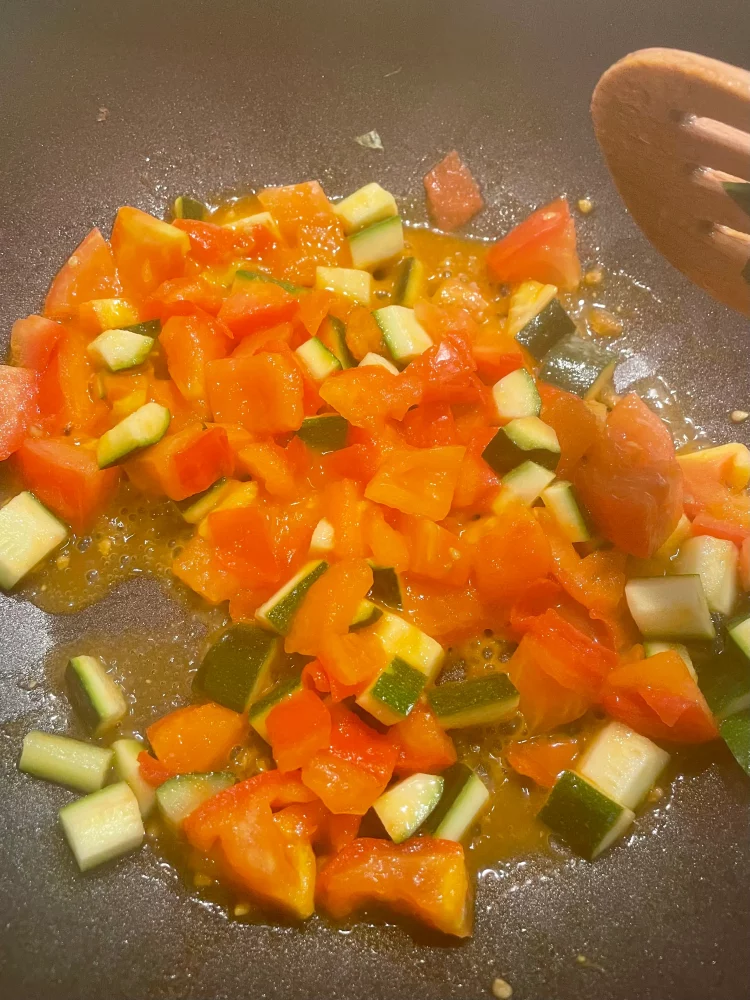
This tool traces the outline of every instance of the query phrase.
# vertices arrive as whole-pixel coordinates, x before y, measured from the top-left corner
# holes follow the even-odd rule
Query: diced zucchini
[[[382,610],[369,600],[363,599],[360,603],[350,625],[350,631],[355,631],[373,624],[379,620],[383,614]]]
[[[400,843],[412,836],[435,808],[440,800],[444,787],[444,777],[430,774],[418,773],[410,776],[388,789],[374,804],[373,808],[387,833],[395,843]]]
[[[176,198],[172,205],[171,214],[173,219],[186,219],[204,221],[208,215],[208,211],[207,207],[204,203],[197,199],[187,195],[181,195]]]
[[[138,740],[125,738],[114,741],[112,745],[112,750],[114,754],[113,763],[115,773],[119,779],[127,783],[136,797],[142,817],[146,818],[151,812],[156,801],[155,789],[145,781],[141,775],[138,758],[139,754],[147,750],[146,746]]]
[[[386,191],[377,182],[373,182],[364,186],[334,205],[334,212],[341,219],[344,231],[348,235],[375,224],[398,214],[398,210],[393,195]]]
[[[428,817],[422,828],[424,832],[442,840],[460,841],[466,834],[485,806],[489,798],[489,791],[484,783],[474,771],[465,764],[458,762],[446,770],[443,775],[444,789],[440,800]]]
[[[526,461],[502,477],[502,487],[508,490],[516,497],[530,505],[536,500],[555,478],[555,473],[549,469],[532,461]]]
[[[107,431],[99,438],[96,454],[99,467],[106,468],[119,462],[137,450],[157,443],[166,433],[170,423],[170,413],[167,408],[154,402],[148,402]]]
[[[720,733],[735,758],[746,773],[750,776],[750,708],[744,711],[724,719],[719,726]]]
[[[224,223],[224,227],[241,232],[247,232],[258,226],[262,226],[269,230],[276,239],[281,241],[281,234],[278,225],[272,215],[268,211],[263,211],[243,217]]]
[[[682,453],[677,456],[678,461],[683,468],[697,468],[705,466],[721,469],[721,478],[731,489],[739,492],[747,487],[750,482],[750,451],[745,444],[736,442],[702,449],[688,453]]]
[[[481,456],[499,476],[503,476],[526,461],[532,461],[548,469],[554,470],[559,462],[560,447],[555,430],[535,416],[513,419],[498,431],[485,448]]]
[[[118,725],[127,713],[128,707],[123,693],[107,672],[99,659],[91,656],[82,655],[70,658],[65,673],[68,696],[75,711],[94,736],[100,736],[105,732]]]
[[[212,700],[237,712],[243,712],[268,684],[271,667],[279,651],[279,639],[258,625],[241,623],[233,626],[220,637],[209,649],[204,657],[195,679],[196,686]]]
[[[546,802],[538,816],[552,831],[563,839],[575,852],[591,861],[605,850],[627,830],[634,820],[634,814],[632,810],[616,802],[583,777],[571,771],[564,771],[558,778]]]
[[[671,651],[677,652],[687,667],[693,679],[697,679],[697,674],[687,647],[680,643],[652,641],[644,643],[644,653],[647,658],[662,652]]]
[[[356,699],[358,705],[386,726],[397,724],[408,716],[421,696],[428,679],[427,675],[420,669],[411,665],[399,656],[394,656],[389,663]]]
[[[499,420],[509,420],[520,417],[539,416],[541,409],[541,400],[533,378],[525,369],[521,368],[509,373],[495,384],[492,391],[496,413]]]
[[[727,624],[727,630],[736,645],[749,660],[750,658],[750,616],[744,616]]]
[[[393,295],[396,304],[412,308],[418,298],[423,294],[425,279],[425,268],[423,263],[415,257],[406,257],[399,264],[394,283]]]
[[[599,790],[619,804],[633,810],[642,802],[669,761],[669,754],[650,740],[616,720],[606,724],[593,739],[575,769],[578,774],[594,784]]]
[[[368,308],[371,302],[372,290],[372,276],[369,271],[354,269],[317,266],[316,271],[315,288],[319,290],[326,290],[340,295]]]
[[[528,280],[520,284],[511,295],[506,329],[511,336],[515,336],[531,323],[556,297],[558,290],[556,286],[549,284],[543,284],[534,280]],[[570,332],[576,328],[569,320],[570,327],[564,332]],[[536,355],[529,346],[530,352],[537,358],[547,352],[543,350],[541,355]],[[532,335],[531,327],[526,337]]]
[[[256,617],[261,624],[282,635],[287,635],[291,627],[293,618],[312,584],[328,570],[328,563],[323,560],[315,560],[308,563],[261,606],[256,610]]]
[[[673,640],[692,639],[714,639],[715,630],[699,575],[631,579],[625,586],[625,595],[631,615],[644,638]]]
[[[148,337],[155,338],[160,334],[162,325],[159,319],[145,321],[122,326],[121,329],[143,335]]]
[[[338,414],[331,413],[317,415],[304,418],[301,426],[297,432],[297,436],[311,449],[322,454],[327,454],[342,449],[346,447],[349,425],[346,419]]]
[[[674,570],[681,575],[690,575],[697,574],[701,580],[709,609],[727,616],[731,613],[737,598],[737,582],[739,553],[735,543],[725,539],[718,539],[708,535],[691,537],[684,542],[674,563]]]
[[[332,354],[336,357],[343,370],[355,367],[357,363],[350,351],[346,339],[346,326],[341,320],[334,316],[329,315],[322,323],[318,331],[318,337]]]
[[[434,678],[442,663],[444,656],[443,647],[435,640],[419,629],[397,616],[386,612],[378,623],[375,633],[389,657],[399,657],[411,666],[425,674],[429,680]]]
[[[588,542],[592,537],[572,483],[561,480],[545,488],[540,495],[545,505],[552,513],[558,526],[571,543]]]
[[[399,371],[393,364],[385,358],[373,352],[368,352],[359,363],[358,367],[381,367],[395,375],[399,375]]]
[[[127,783],[122,781],[94,792],[62,808],[59,812],[59,819],[69,845],[82,872],[118,857],[141,845],[145,832],[137,798]]]
[[[654,554],[654,558],[659,560],[666,561],[670,559],[678,550],[684,541],[691,536],[691,521],[683,514],[673,532]]]
[[[587,340],[576,334],[571,334],[557,342],[544,356],[538,375],[540,380],[586,399],[595,399],[604,386],[610,381],[618,360],[618,356],[592,340]]]
[[[736,650],[730,643],[720,656],[712,655],[701,659],[698,664],[697,679],[701,691],[714,717],[719,720],[736,713],[750,708],[750,663],[744,655]]]
[[[484,676],[444,683],[430,689],[427,696],[430,705],[444,729],[461,728],[495,723],[509,718],[516,712],[520,699],[519,693],[505,673],[492,673]]]
[[[373,270],[387,263],[402,252],[404,248],[404,237],[401,219],[396,215],[366,228],[349,237],[348,241],[353,265],[355,269]]]
[[[232,291],[242,290],[242,286],[248,282],[258,282],[274,284],[293,294],[305,291],[304,287],[282,279],[278,279],[270,275],[260,271],[251,271],[244,269],[238,269],[235,274]]]
[[[186,500],[177,502],[177,506],[184,520],[191,524],[197,524],[220,504],[223,499],[230,495],[240,481],[222,478],[215,483],[202,493],[190,497]]]
[[[312,337],[295,350],[295,354],[314,381],[321,382],[333,373],[341,370],[341,364],[332,352],[328,350],[322,342],[316,337]]]
[[[156,791],[156,799],[159,812],[166,824],[173,832],[177,832],[186,818],[205,801],[232,786],[235,782],[234,776],[227,772],[209,772],[177,775],[164,782]]]
[[[122,329],[109,329],[90,342],[87,349],[90,356],[97,362],[106,366],[110,371],[115,372],[133,367],[142,364],[146,359],[153,348],[154,342],[152,338],[135,332]]]
[[[267,740],[268,736],[266,726],[268,716],[274,707],[291,696],[302,688],[301,674],[296,674],[278,681],[271,690],[251,705],[248,711],[248,720],[250,724],[263,739]]]
[[[32,730],[24,738],[22,752],[19,763],[19,770],[37,777],[62,784],[83,792],[91,792],[102,788],[108,776],[113,756],[112,750],[57,735]]]
[[[515,334],[515,338],[532,356],[538,363],[560,341],[564,338],[575,333],[575,325],[556,298],[552,298],[544,308],[524,325],[522,329]]]
[[[14,497],[0,509],[0,587],[7,590],[11,588],[43,559],[66,540],[69,530],[59,521],[29,492],[22,492]]]
[[[386,345],[394,361],[398,364],[405,365],[422,354],[432,346],[432,340],[417,320],[412,309],[398,305],[392,305],[374,311],[372,314],[381,330]]]
[[[373,571],[373,584],[368,594],[370,599],[386,607],[399,611],[403,611],[403,589],[400,577],[396,570],[392,567],[381,567],[370,564]]]
[[[311,555],[325,555],[333,550],[335,543],[335,534],[333,526],[327,519],[323,518],[318,523],[315,528],[311,539],[309,551]]]

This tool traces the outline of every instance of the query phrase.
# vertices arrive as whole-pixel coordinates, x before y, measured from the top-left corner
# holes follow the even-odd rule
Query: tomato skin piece
[[[71,317],[80,303],[96,298],[115,297],[122,291],[112,250],[97,228],[90,231],[60,270],[52,283],[45,299],[44,316],[54,319],[65,319]]]
[[[0,461],[4,461],[20,447],[30,426],[37,416],[37,398],[39,385],[36,373],[28,369],[12,366],[0,365]]]
[[[159,342],[166,356],[169,373],[183,396],[190,401],[197,401],[207,406],[207,391],[205,367],[208,362],[223,358],[228,354],[231,342],[220,325],[206,315],[174,316],[166,321],[159,336]]]
[[[16,453],[16,460],[25,485],[43,503],[81,534],[104,509],[114,493],[120,480],[119,468],[99,469],[94,452],[89,449],[75,445],[69,438],[26,438]]]
[[[607,676],[601,698],[601,705],[609,715],[625,723],[643,735],[653,739],[673,742],[696,743],[706,742],[718,738],[718,730],[704,697],[679,654],[673,651],[667,651],[647,658],[624,663]]]
[[[303,689],[277,705],[270,712],[266,722],[269,742],[278,768],[282,771],[293,771],[303,766],[313,754],[329,745],[331,729],[331,718],[329,709],[313,691]]]
[[[206,489],[220,478],[231,475],[235,466],[227,435],[223,427],[192,423],[176,433],[168,435],[136,457],[124,463],[123,467],[128,477],[141,491],[158,495],[165,495],[174,501],[182,500]]]
[[[438,931],[461,938],[470,936],[472,919],[468,875],[462,846],[458,843],[422,836],[397,845],[385,840],[357,838],[324,866],[319,874],[316,896],[318,904],[335,919],[343,919],[369,903],[379,903],[419,920]]]
[[[270,282],[257,281],[250,283],[240,291],[234,292],[223,302],[217,316],[227,327],[235,338],[241,338],[289,321],[295,316],[299,308],[299,301],[283,288]]]
[[[507,761],[516,773],[529,778],[542,788],[551,788],[562,771],[570,768],[579,751],[578,739],[574,738],[554,737],[543,737],[511,743],[506,752]]]
[[[531,279],[555,285],[562,291],[572,291],[580,284],[581,268],[576,249],[576,234],[567,199],[559,198],[534,212],[491,248],[487,255],[487,265],[491,278],[501,283],[511,284]]]
[[[386,455],[365,491],[366,498],[409,514],[420,515],[435,521],[442,521],[449,514],[465,449],[461,446],[445,446],[413,451],[393,451]]]
[[[283,433],[298,430],[304,418],[303,399],[303,381],[297,367],[281,354],[263,352],[249,357],[220,359],[206,364],[206,375],[209,403],[216,421],[240,424],[252,433],[262,435]]]
[[[438,228],[449,232],[464,225],[484,207],[484,202],[478,186],[468,167],[464,164],[456,150],[452,150],[424,176],[424,184],[430,213]]]
[[[138,209],[124,205],[118,211],[112,231],[111,245],[119,276],[127,297],[137,302],[142,300],[157,289],[163,282],[181,276],[184,271],[186,257],[190,249],[190,240],[186,233]]]
[[[709,535],[715,538],[728,540],[740,547],[750,538],[750,521],[744,525],[718,519],[701,510],[694,518],[691,525],[691,532],[692,536],[703,535]]]
[[[204,772],[219,769],[226,764],[232,747],[241,742],[246,730],[246,721],[242,715],[213,702],[208,702],[200,705],[192,705],[173,711],[150,725],[147,730],[147,737],[157,759],[176,773]]]
[[[393,772],[401,778],[416,773],[428,773],[439,774],[453,764],[457,758],[455,747],[451,738],[441,727],[436,717],[428,705],[418,702],[407,717],[390,728],[389,733],[399,747],[399,755]]]
[[[60,323],[37,315],[31,315],[15,322],[12,326],[10,344],[13,364],[25,368],[41,373],[48,367],[54,351],[64,334],[64,329]]]

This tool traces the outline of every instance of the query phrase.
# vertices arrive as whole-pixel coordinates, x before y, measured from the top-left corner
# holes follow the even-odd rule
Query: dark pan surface
[[[599,72],[629,49],[669,44],[747,65],[750,12],[745,0],[598,2],[464,0],[452,6],[421,0],[364,4],[347,0],[129,2],[8,0],[0,5],[0,318],[5,339],[13,318],[38,308],[50,276],[93,223],[108,227],[118,204],[130,203],[161,214],[168,199],[186,189],[201,194],[318,177],[333,195],[378,178],[421,217],[421,174],[449,149],[458,147],[478,175],[490,206],[475,232],[495,234],[554,194],[591,195],[598,209],[580,227],[584,258],[623,270],[655,290],[629,323],[630,344],[648,367],[680,386],[699,422],[720,441],[748,431],[728,424],[727,411],[750,408],[747,323],[708,300],[656,257],[617,203],[591,134],[587,103]],[[420,946],[403,929],[358,927],[346,935],[315,921],[302,930],[242,926],[198,903],[150,850],[84,878],[78,877],[54,821],[69,792],[19,776],[15,766],[23,732],[38,725],[67,729],[67,707],[49,686],[43,662],[49,647],[89,634],[149,629],[169,637],[186,611],[140,580],[85,613],[55,621],[15,598],[0,597],[0,996],[5,1000],[238,1000],[242,998],[430,1000],[487,997],[493,977],[505,975],[519,1000],[739,1000],[748,996],[750,910],[748,784],[735,767],[711,763],[679,783],[660,809],[638,820],[632,840],[593,866],[560,858],[509,862],[478,884],[476,937],[460,947]],[[170,697],[188,690],[179,662],[172,675],[157,678]],[[384,153],[362,150],[352,139],[374,128],[383,136]]]

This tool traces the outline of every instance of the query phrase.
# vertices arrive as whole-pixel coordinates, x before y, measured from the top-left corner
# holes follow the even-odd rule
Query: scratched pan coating
[[[118,204],[129,203],[160,214],[170,198],[186,189],[200,195],[316,177],[335,195],[376,178],[397,195],[413,220],[423,219],[421,176],[444,152],[458,147],[481,182],[489,207],[472,231],[485,236],[502,232],[534,206],[560,193],[593,198],[597,210],[579,225],[583,260],[622,270],[654,291],[629,325],[629,343],[645,369],[658,370],[680,388],[697,420],[718,440],[748,433],[727,421],[730,409],[750,409],[747,322],[716,305],[655,256],[619,205],[597,152],[588,117],[588,98],[601,71],[628,51],[653,44],[695,49],[739,65],[747,62],[750,10],[744,0],[616,2],[465,0],[461,3],[330,0],[127,2],[7,0],[0,4],[0,330],[6,339],[12,319],[38,308],[50,276],[92,224],[108,227]],[[31,726],[61,725],[66,708],[47,687],[42,662],[49,647],[87,633],[168,630],[184,611],[145,580],[123,587],[99,606],[69,618],[52,619],[14,598],[0,598],[0,996],[5,1000],[262,1000],[433,1000],[486,997],[494,976],[506,976],[518,1000],[742,1000],[748,996],[750,910],[748,782],[726,762],[712,763],[678,783],[667,807],[638,820],[633,840],[592,866],[561,857],[511,862],[479,880],[474,939],[453,947],[423,944],[396,926],[339,933],[317,919],[301,930],[235,924],[197,902],[148,849],[112,867],[78,878],[54,820],[69,792],[19,776],[15,767],[22,734]],[[377,129],[385,151],[363,150],[353,137]]]

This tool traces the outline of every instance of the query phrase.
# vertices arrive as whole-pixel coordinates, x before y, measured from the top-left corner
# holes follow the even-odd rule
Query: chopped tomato
[[[200,275],[174,278],[161,283],[148,297],[143,304],[143,316],[150,318],[158,318],[163,321],[172,316],[188,316],[197,313],[204,313],[213,316],[217,315],[224,301],[223,293],[219,288],[205,280]]]
[[[190,257],[207,267],[229,264],[235,257],[250,256],[267,247],[272,241],[269,231],[263,225],[240,231],[205,221],[185,219],[176,219],[173,223],[174,227],[186,233],[190,240]]]
[[[597,437],[597,421],[591,409],[580,397],[540,382],[538,387],[542,400],[541,419],[555,429],[561,449],[560,460],[556,470],[558,477],[564,479],[586,453]]]
[[[469,402],[481,395],[484,387],[474,374],[477,368],[468,338],[458,332],[450,332],[439,343],[434,345],[409,364],[408,375],[411,379],[420,381],[424,387],[422,398],[426,401]]]
[[[389,524],[380,508],[373,504],[368,504],[364,515],[362,527],[364,540],[376,565],[393,567],[397,572],[403,572],[408,569],[409,561],[409,550],[406,540],[403,535]]]
[[[426,448],[444,445],[453,445],[459,443],[454,418],[449,404],[444,402],[425,402],[408,411],[403,420],[403,432],[406,442],[413,447]]]
[[[227,763],[231,749],[241,742],[246,732],[246,723],[243,716],[213,702],[197,705],[191,705],[174,711],[153,723],[147,730],[147,737],[157,759],[176,773],[204,772],[219,769]]]
[[[246,470],[253,478],[261,483],[270,495],[289,500],[295,491],[295,482],[292,469],[284,449],[272,442],[261,442],[248,445],[240,451],[238,457],[240,466]]]
[[[39,386],[36,373],[28,369],[12,366],[0,365],[0,461],[5,460],[18,449],[23,441],[32,422],[37,416],[37,395]]]
[[[234,337],[239,338],[254,334],[286,322],[292,319],[299,309],[299,302],[283,288],[271,282],[256,281],[243,284],[242,289],[234,292],[223,302],[217,316],[228,328]]]
[[[352,368],[329,377],[320,388],[320,397],[355,426],[365,428],[376,428],[387,418],[402,420],[411,406],[419,402],[422,395],[422,386],[415,380],[410,380],[402,374],[396,375],[380,367],[369,366],[362,368]]]
[[[490,340],[485,340],[473,343],[472,352],[477,365],[478,375],[488,384],[493,385],[508,374],[524,366],[523,356],[517,351],[509,351],[507,343],[500,341],[496,343]]]
[[[372,586],[372,570],[363,559],[345,559],[332,566],[311,585],[293,619],[292,628],[285,641],[285,651],[315,656],[320,652],[325,637],[347,633],[359,604]]]
[[[370,310],[362,306],[357,305],[351,310],[346,318],[346,331],[345,335],[347,346],[356,360],[361,360],[369,353],[381,354],[384,350],[382,333]]]
[[[322,216],[333,216],[333,208],[317,180],[298,184],[264,189],[258,194],[258,199],[265,210],[270,213],[278,225],[284,238],[292,244],[296,243],[300,226],[306,224],[313,224]]]
[[[40,377],[38,402],[43,426],[52,433],[75,432],[97,436],[106,428],[109,415],[107,407],[103,400],[94,397],[91,390],[95,369],[87,354],[88,337],[72,327],[67,326],[50,363]]]
[[[112,251],[99,230],[95,228],[82,241],[55,277],[45,299],[44,314],[53,319],[65,319],[71,317],[80,303],[93,299],[118,295],[121,289]]]
[[[303,766],[313,754],[330,745],[331,719],[329,709],[313,691],[301,690],[275,706],[269,714],[266,723],[268,738],[278,768],[282,771],[292,771]]]
[[[222,477],[231,475],[234,463],[226,432],[223,427],[193,423],[175,434],[168,435],[136,457],[124,463],[124,468],[130,480],[142,491],[167,496],[173,500],[181,500],[202,492]]]
[[[436,224],[439,228],[449,232],[465,224],[484,207],[484,202],[478,186],[469,169],[462,161],[457,152],[453,150],[445,156],[443,160],[424,176],[424,183],[430,212]]]
[[[570,768],[579,751],[578,739],[568,737],[541,737],[510,744],[506,752],[508,763],[520,775],[530,778],[537,784],[545,788],[551,788],[562,771]]]
[[[478,508],[488,508],[490,499],[495,495],[500,484],[500,479],[482,458],[482,453],[496,432],[494,427],[485,427],[463,436],[466,450],[461,466],[452,505],[453,509]]]
[[[138,754],[139,772],[142,779],[153,788],[157,788],[176,774],[174,770],[168,767],[145,751]]]
[[[701,535],[709,535],[716,538],[728,540],[741,547],[746,540],[750,538],[750,518],[747,525],[741,525],[727,521],[720,520],[701,510],[694,518],[691,525],[691,532],[692,536]]]
[[[366,544],[363,535],[362,523],[367,506],[357,485],[353,480],[345,478],[326,486],[323,498],[324,515],[332,526],[334,531],[334,552],[338,557],[361,558],[366,555]]]
[[[320,644],[320,661],[328,676],[333,700],[338,701],[348,696],[359,694],[387,666],[388,658],[377,636],[365,631],[357,631],[343,634],[333,632],[323,635]]]
[[[738,568],[741,586],[743,591],[750,592],[750,539],[746,539],[742,544],[740,551],[740,556]]]
[[[435,521],[441,521],[449,513],[465,449],[460,446],[444,446],[427,449],[390,452],[383,460],[365,492],[365,496],[369,499],[409,514],[420,515]]]
[[[328,313],[335,296],[330,292],[322,290],[313,290],[300,297],[298,318],[305,328],[308,334],[312,337],[316,335],[320,326]]]
[[[439,774],[454,763],[458,757],[451,737],[443,730],[434,714],[426,704],[418,702],[408,716],[402,721],[392,726],[389,732],[399,748],[399,754],[394,770],[397,775],[404,776],[416,773],[428,773]]]
[[[682,514],[683,478],[666,425],[632,392],[619,401],[610,413],[605,425],[599,429],[597,438],[577,467],[573,478],[584,505],[601,533],[625,552],[643,558],[651,557],[674,530]]]
[[[24,483],[31,492],[79,533],[90,526],[95,517],[102,513],[114,493],[120,478],[119,468],[99,469],[94,450],[79,445],[67,438],[27,438],[18,450],[16,458]]]
[[[412,574],[440,581],[449,586],[458,587],[464,586],[468,579],[471,561],[471,555],[466,545],[455,535],[441,526],[426,518],[407,516],[402,519],[403,532],[409,549],[409,566]]]
[[[184,270],[186,256],[190,250],[190,240],[186,233],[136,208],[126,206],[120,208],[115,219],[111,239],[112,251],[123,288],[127,296],[137,302],[145,298],[165,281],[181,276]]]
[[[197,534],[188,541],[172,564],[172,571],[175,576],[209,603],[213,605],[219,604],[237,594],[242,588],[241,581],[215,558],[212,548],[207,541]],[[252,610],[259,605],[257,601]]]
[[[407,578],[404,610],[411,623],[446,644],[450,638],[465,638],[476,633],[490,624],[488,613],[476,589],[469,587],[458,590],[446,590],[444,586],[423,579],[419,580]]]
[[[363,815],[385,789],[391,777],[398,753],[397,748],[389,736],[380,735],[342,705],[331,705],[331,738],[329,747],[313,755],[302,768],[302,780],[309,789],[319,796],[330,811],[336,814]]]
[[[737,463],[730,446],[709,449],[706,453],[699,453],[677,457],[683,473],[685,512],[691,519],[703,514],[737,526],[742,529],[750,527],[750,497],[746,491],[747,477],[744,462]]]
[[[581,276],[581,268],[576,249],[575,227],[567,200],[560,198],[539,209],[533,213],[491,248],[487,256],[487,266],[491,277],[498,282],[511,284],[530,279],[556,285],[561,291],[572,291],[578,286]]]
[[[475,584],[481,596],[489,602],[510,603],[516,600],[534,581],[550,572],[553,565],[549,542],[533,513],[522,501],[506,506],[501,517],[491,519],[475,545],[473,558]]]
[[[213,547],[214,560],[240,581],[242,588],[252,588],[280,581],[282,567],[277,557],[273,540],[273,526],[269,519],[255,506],[220,510],[209,514],[207,518],[208,537]]]
[[[519,709],[525,719],[528,732],[532,734],[546,732],[580,718],[591,706],[591,701],[584,693],[563,686],[545,671],[546,652],[535,640],[524,637],[507,664],[508,673],[520,696]]]
[[[259,434],[275,434],[298,430],[304,417],[303,404],[303,381],[297,367],[284,356],[273,353],[260,353],[250,357],[220,359],[206,364],[206,377],[209,401],[215,421],[242,424],[248,431]]]
[[[704,697],[681,656],[672,650],[624,664],[608,674],[600,702],[609,715],[625,723],[643,735],[653,739],[689,743],[705,742],[718,738],[718,730]]]
[[[389,841],[365,838],[356,839],[325,865],[319,874],[316,895],[317,902],[335,919],[343,919],[368,904],[377,903],[417,919],[440,932],[462,938],[471,934],[471,913],[469,883],[463,848],[457,843],[425,837],[411,839],[399,845]]]
[[[159,342],[166,356],[169,373],[183,396],[188,400],[203,403],[207,408],[207,391],[205,367],[208,362],[226,357],[229,351],[230,342],[219,325],[207,315],[173,316],[164,324],[159,337]]]
[[[64,328],[57,322],[38,315],[31,315],[25,318],[17,320],[13,325],[10,338],[11,356],[14,364],[41,373],[46,369],[58,344],[64,333]]]

